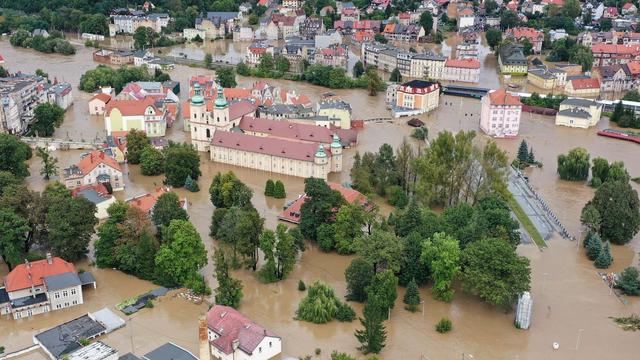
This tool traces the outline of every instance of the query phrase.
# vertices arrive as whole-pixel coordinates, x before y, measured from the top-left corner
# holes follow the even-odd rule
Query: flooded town
[[[104,1],[76,6],[21,1],[1,7],[0,63],[0,360],[9,359],[203,359],[636,359],[639,323],[640,179],[640,38],[635,31],[640,17],[633,2],[529,1],[520,2],[413,1],[367,0],[350,2],[282,0],[192,2]]]

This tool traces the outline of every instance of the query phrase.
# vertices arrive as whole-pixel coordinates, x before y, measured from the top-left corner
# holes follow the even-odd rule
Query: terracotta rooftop
[[[465,68],[470,69],[479,69],[480,67],[480,63],[478,59],[474,59],[468,58],[470,59],[447,59],[444,66],[447,67]]]
[[[272,120],[261,118],[257,118],[246,116],[240,121],[239,128],[246,132],[257,132],[267,134],[272,137],[306,141],[307,142],[329,144],[332,142],[332,135],[336,132],[325,127],[319,126],[296,123],[286,121]]]
[[[593,89],[599,89],[600,87],[600,83],[598,79],[596,78],[587,78],[585,79],[575,79],[571,80],[571,84],[574,90]]]
[[[18,265],[5,277],[5,285],[7,292],[15,291],[28,288],[32,286],[40,286],[44,284],[44,278],[50,276],[71,272],[76,273],[74,265],[58,257],[53,257],[50,265],[46,259],[45,259]]]
[[[206,317],[208,328],[219,336],[215,339],[210,341],[210,343],[225,354],[229,354],[233,353],[233,345],[234,341],[238,340],[238,348],[247,354],[252,354],[255,349],[265,337],[269,337],[280,338],[275,333],[257,324],[236,310],[230,307],[219,305],[214,305],[208,312]]]
[[[278,215],[278,219],[296,224],[300,223],[301,206],[307,199],[306,195],[300,195],[299,197]],[[352,204],[358,201],[364,206],[367,204],[367,200],[364,195],[356,190],[342,186],[341,184],[328,182],[330,189],[339,191],[348,203]]]
[[[103,152],[99,150],[95,150],[90,153],[86,155],[81,159],[77,165],[83,175],[86,175],[92,171],[96,167],[101,164],[106,165],[121,172],[121,167],[113,157],[107,155]]]
[[[528,27],[514,27],[516,28],[511,28],[506,31],[507,36],[512,36],[517,39],[526,38],[533,41],[536,40],[541,40],[544,36],[542,32],[538,30]]]
[[[617,54],[621,55],[630,54],[632,55],[640,53],[640,45],[622,45],[601,43],[597,43],[592,45],[592,51],[595,55],[596,53],[613,54]]]
[[[212,146],[234,149],[249,152],[263,154],[296,160],[313,162],[315,158],[315,154],[318,149],[317,143],[312,143],[296,140],[271,137],[265,137],[248,135],[234,132],[216,131],[211,142]],[[330,156],[330,151],[327,146],[325,150],[325,155]]]
[[[111,96],[108,94],[104,93],[100,93],[92,97],[91,101],[95,99],[97,99],[105,103],[105,104],[109,102],[111,100]]]
[[[499,105],[518,106],[522,105],[518,97],[507,93],[505,89],[499,89],[489,93],[490,101],[491,105]]]
[[[152,97],[146,97],[141,100],[116,100],[110,101],[107,105],[106,109],[106,113],[109,114],[113,109],[117,109],[121,112],[123,116],[135,116],[144,115],[147,108],[151,106],[153,109],[155,114],[158,115],[161,111],[155,105],[155,99]]]
[[[142,212],[150,214],[158,199],[162,195],[166,193],[170,192],[170,189],[163,187],[157,187],[154,193],[148,193],[125,200],[130,206],[135,207],[141,210]],[[184,208],[186,198],[182,198],[180,201],[180,205]]]

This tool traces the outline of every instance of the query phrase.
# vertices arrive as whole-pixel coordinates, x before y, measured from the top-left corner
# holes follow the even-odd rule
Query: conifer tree
[[[188,191],[193,192],[197,192],[199,191],[199,187],[197,182],[189,175],[188,175],[185,181],[185,187]]]
[[[281,180],[277,180],[274,185],[273,197],[277,198],[278,199],[282,199],[286,197],[286,193],[285,190],[284,185]]]
[[[522,140],[519,146],[519,148],[517,158],[519,162],[524,164],[528,162],[529,154],[528,146],[525,140]]]
[[[267,196],[274,196],[274,184],[273,180],[269,179],[268,179],[266,183],[265,188],[264,195]]]
[[[529,149],[529,153],[527,158],[527,162],[530,164],[535,164],[536,160],[535,161],[535,156],[533,152],[533,148],[532,147]]]
[[[589,233],[585,241],[585,245],[587,252],[587,257],[592,261],[596,260],[599,256],[602,250],[602,246],[601,241],[598,235],[594,233]]]
[[[609,245],[607,242],[602,249],[600,253],[594,262],[594,264],[597,268],[604,269],[608,268],[612,263],[613,259],[610,253]]]
[[[405,295],[402,301],[406,304],[405,309],[406,309],[412,312],[415,312],[421,300],[420,297],[417,284],[414,278],[408,283]]]
[[[364,308],[363,313],[364,317],[359,319],[364,329],[356,330],[355,335],[361,345],[358,349],[366,354],[371,353],[379,353],[385,345],[386,337],[386,330],[383,324],[383,320],[380,314],[380,310],[374,305],[367,303]]]

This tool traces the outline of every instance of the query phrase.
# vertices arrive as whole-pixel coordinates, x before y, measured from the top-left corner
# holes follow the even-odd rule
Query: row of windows
[[[54,293],[54,297],[55,299],[59,299],[61,297],[68,297],[70,293],[72,296],[77,294],[77,290],[74,288],[73,287],[70,291],[66,290],[60,291]]]
[[[65,308],[70,306],[70,303],[68,302],[63,303],[65,304],[58,304],[56,305],[56,309],[58,309]],[[72,305],[76,305],[78,304],[77,300],[73,300],[72,303]]]

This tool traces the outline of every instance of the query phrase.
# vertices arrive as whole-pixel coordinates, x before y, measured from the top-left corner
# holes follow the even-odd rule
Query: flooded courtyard
[[[628,359],[637,357],[637,334],[620,330],[608,317],[640,312],[640,300],[627,298],[629,304],[625,305],[609,291],[576,243],[557,238],[551,238],[544,252],[532,245],[520,245],[519,252],[531,259],[534,306],[531,330],[515,330],[513,312],[506,314],[458,291],[452,303],[435,302],[426,288],[421,289],[425,312],[408,313],[401,304],[404,289],[400,289],[397,303],[386,326],[388,333],[387,344],[380,359],[460,359],[463,352],[477,359],[599,359],[613,358]],[[244,297],[239,311],[283,337],[283,356],[305,356],[320,347],[323,360],[334,350],[356,354],[358,345],[353,333],[359,322],[317,325],[293,320],[295,310],[303,294],[296,289],[300,278],[308,284],[318,279],[330,283],[341,296],[347,291],[343,273],[352,257],[322,252],[311,243],[287,280],[267,285],[260,283],[252,272],[244,270],[233,272],[244,283]],[[578,146],[586,148],[592,157],[601,156],[613,161],[623,161],[632,177],[640,176],[639,145],[596,136],[596,130],[609,127],[608,120],[602,119],[596,128],[586,130],[556,127],[552,118],[524,113],[518,140],[497,140],[499,145],[514,157],[521,139],[526,139],[543,168],[527,170],[532,185],[543,196],[571,233],[579,235],[579,211],[595,192],[585,184],[560,181],[556,174],[556,156]],[[170,294],[158,300],[155,307],[136,313],[126,327],[104,337],[103,341],[125,353],[134,350],[139,356],[169,340],[197,354],[197,321],[207,310],[206,305],[195,305]],[[0,318],[0,343],[10,351],[30,346],[34,334],[88,312],[114,306],[126,298],[146,292],[156,286],[111,269],[99,269],[80,263],[77,268],[89,270],[96,276],[98,289],[85,291],[85,305],[17,321],[4,317]],[[0,51],[6,60],[5,68],[33,72],[38,68],[74,86],[75,103],[67,112],[64,123],[56,132],[57,137],[83,138],[104,137],[104,125],[101,118],[88,116],[87,101],[91,96],[76,89],[81,74],[97,65],[91,61],[91,49],[79,48],[75,56],[44,55],[30,50],[13,48],[6,39],[0,42]],[[286,201],[266,198],[262,194],[267,178],[283,180],[289,200],[303,191],[303,179],[213,163],[201,157],[200,193],[177,192],[189,200],[189,217],[198,229],[211,255],[216,244],[208,235],[212,210],[207,190],[215,172],[232,170],[254,191],[253,202],[270,229],[277,225],[276,216]],[[470,99],[443,96],[436,112],[419,116],[427,124],[431,139],[440,131],[479,130],[479,101]],[[356,151],[375,151],[383,142],[396,146],[412,132],[403,119],[390,122],[368,123],[359,135],[359,146],[345,151],[345,169],[349,169]],[[334,90],[352,105],[354,119],[388,117],[383,96],[369,97],[364,90]],[[138,166],[127,166],[126,190],[115,195],[122,199],[151,191],[162,182],[163,177],[142,177]],[[630,245],[612,247],[614,262],[611,271],[618,271],[638,261],[636,253],[640,240],[637,235]],[[327,89],[297,82],[266,80],[272,84],[296,90],[316,102]],[[182,85],[181,99],[186,97],[188,77],[212,71],[179,66],[169,74]],[[492,55],[482,61],[488,75],[480,86],[497,87],[499,83]],[[40,190],[46,185],[39,175],[40,161],[35,158],[30,161],[31,176],[26,180],[33,189]],[[60,169],[76,162],[80,151],[56,152]],[[453,330],[443,336],[434,330],[435,323],[445,315],[453,321]],[[167,132],[169,139],[185,141],[188,137],[179,123]],[[331,175],[330,181],[349,182],[349,171]],[[211,285],[215,287],[212,264],[202,269]],[[238,77],[239,86],[248,86],[258,79]],[[44,353],[34,352],[20,359],[45,359]],[[361,304],[352,303],[357,313],[361,315]],[[552,350],[552,342],[560,343],[560,350]],[[479,141],[487,141],[486,136],[478,134]]]

